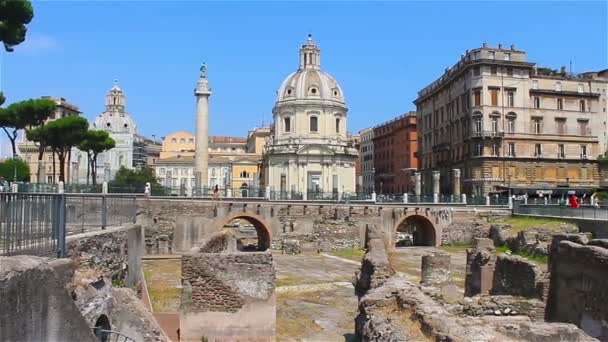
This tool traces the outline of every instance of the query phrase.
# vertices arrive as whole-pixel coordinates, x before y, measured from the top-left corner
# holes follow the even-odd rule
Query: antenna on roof
[[[571,77],[573,75],[572,72],[572,60],[570,60],[569,69],[571,70],[569,72]]]

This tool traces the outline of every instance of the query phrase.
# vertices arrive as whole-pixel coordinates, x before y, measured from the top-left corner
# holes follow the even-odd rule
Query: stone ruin
[[[467,264],[467,294],[476,296],[462,298],[458,301],[448,300],[441,287],[449,281],[449,259],[441,254],[429,255],[424,258],[421,285],[407,281],[405,277],[395,273],[390,264],[386,244],[386,237],[374,227],[367,232],[367,251],[362,261],[361,268],[354,278],[355,291],[359,299],[359,313],[355,320],[356,335],[363,341],[419,341],[423,340],[460,341],[589,341],[596,340],[572,323],[548,323],[543,320],[546,296],[546,274],[517,257],[495,255],[491,240],[479,240],[475,249],[469,252]],[[512,272],[516,272],[516,277],[508,279]]]

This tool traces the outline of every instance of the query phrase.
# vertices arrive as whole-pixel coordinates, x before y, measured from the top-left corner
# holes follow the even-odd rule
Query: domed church
[[[309,35],[306,43],[299,50],[299,68],[285,79],[278,90],[276,103],[273,109],[273,132],[266,144],[265,161],[265,180],[272,193],[280,192],[282,197],[293,198],[302,193],[304,198],[313,199],[317,193],[355,192],[355,161],[357,157],[357,150],[348,144],[347,133],[347,108],[342,90],[335,79],[321,70],[320,49]]]

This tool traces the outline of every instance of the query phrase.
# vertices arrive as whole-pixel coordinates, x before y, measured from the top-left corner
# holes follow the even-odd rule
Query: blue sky
[[[484,40],[494,47],[499,42],[526,50],[530,61],[557,68],[572,61],[574,71],[608,68],[607,6],[605,1],[587,2],[350,2],[160,2],[154,1],[122,2],[116,1],[34,2],[35,16],[29,27],[28,40],[12,53],[1,52],[1,88],[8,102],[45,95],[61,96],[78,105],[89,120],[103,111],[104,96],[116,77],[127,94],[127,108],[137,122],[141,133],[159,137],[176,130],[193,131],[195,107],[193,92],[201,62],[207,62],[213,94],[211,98],[210,129],[212,135],[243,135],[263,120],[269,123],[277,89],[285,77],[298,67],[298,49],[310,32],[322,50],[322,67],[341,83],[349,108],[349,131],[353,132],[382,122],[414,108],[416,92],[440,75],[446,66],[454,64],[464,50],[479,47]]]

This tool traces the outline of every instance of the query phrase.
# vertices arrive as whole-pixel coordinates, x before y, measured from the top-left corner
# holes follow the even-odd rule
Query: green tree
[[[83,140],[77,145],[78,149],[87,153],[87,185],[89,182],[89,175],[91,175],[93,185],[96,185],[97,167],[97,159],[99,154],[115,147],[115,142],[106,131],[98,130],[88,130],[85,135]]]
[[[65,181],[65,164],[67,158],[68,164],[70,161],[71,153],[71,149],[79,144],[84,138],[88,128],[88,122],[85,118],[78,116],[67,116],[47,123],[44,129],[44,133],[47,144],[57,156],[59,160],[60,169],[59,176],[59,181]]]
[[[31,128],[42,125],[55,111],[56,105],[52,100],[46,99],[30,99],[14,103],[3,109],[0,109],[0,125],[10,140],[14,157],[16,157],[16,142],[19,130]]]
[[[0,163],[0,176],[6,179],[13,179],[16,171],[16,181],[29,181],[30,175],[30,171],[29,166],[26,162],[21,159],[17,158],[18,159],[8,159]]]
[[[31,125],[29,129],[26,130],[26,137],[37,145],[38,149],[38,164],[36,172],[38,184],[42,182],[42,177],[43,159],[44,153],[48,146],[44,133],[43,135],[45,121],[53,115],[56,109],[56,105],[54,101],[47,99],[33,99],[31,100],[23,101],[17,111],[20,116],[28,117]],[[37,126],[33,128],[31,128],[32,126]]]
[[[3,44],[6,51],[11,52],[13,51],[13,47],[21,43],[25,40],[27,29],[26,24],[29,24],[34,15],[32,6],[29,0],[0,0],[0,40]]]
[[[161,187],[157,177],[156,176],[154,170],[148,167],[144,167],[138,170],[136,169],[128,169],[123,166],[117,172],[113,180],[108,184],[113,187],[129,189],[130,190],[135,188],[139,191],[143,191],[146,183],[149,182],[153,190],[158,189]]]

